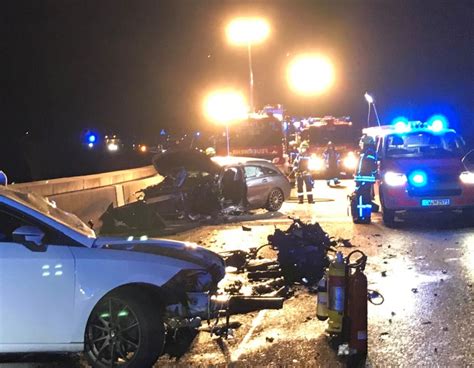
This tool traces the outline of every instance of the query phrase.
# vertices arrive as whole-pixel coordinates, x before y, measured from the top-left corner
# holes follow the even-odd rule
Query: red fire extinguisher
[[[367,256],[362,252],[357,250],[350,253],[347,257],[348,272],[347,283],[347,294],[345,320],[346,324],[345,329],[351,353],[362,355],[367,354],[368,337],[367,324],[368,314],[367,305],[368,301],[367,278],[363,272],[366,266]],[[351,256],[357,253],[361,255],[354,263],[350,263]]]

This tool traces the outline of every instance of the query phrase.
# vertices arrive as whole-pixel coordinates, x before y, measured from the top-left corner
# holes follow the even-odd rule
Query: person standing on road
[[[339,162],[340,156],[335,147],[333,143],[329,141],[326,149],[323,153],[323,157],[325,162],[327,176],[326,174],[327,185],[329,186],[332,180],[334,183],[334,185],[338,185],[340,183],[338,178],[339,174]]]
[[[360,142],[360,145],[362,149],[359,159],[359,161],[355,175],[355,190],[351,198],[351,214],[355,223],[370,223],[372,209],[374,205],[372,202],[373,198],[373,186],[376,180],[377,168],[377,163],[375,149],[375,142],[373,138],[369,136],[363,136]]]
[[[314,203],[312,189],[313,191],[313,182],[310,170],[309,169],[309,164],[310,156],[308,152],[309,147],[308,143],[304,141],[300,145],[299,153],[294,162],[294,170],[296,174],[296,178],[298,198],[298,203],[302,204],[304,201],[304,186],[305,186],[308,202],[309,203]]]

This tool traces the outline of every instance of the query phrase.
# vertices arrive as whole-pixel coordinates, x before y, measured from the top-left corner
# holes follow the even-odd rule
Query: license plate
[[[422,199],[421,204],[422,207],[432,207],[445,206],[449,206],[450,204],[450,199]]]

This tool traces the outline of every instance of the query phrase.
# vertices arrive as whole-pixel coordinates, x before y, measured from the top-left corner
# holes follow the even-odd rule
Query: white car
[[[225,274],[224,261],[217,254],[193,244],[166,240],[149,239],[145,236],[137,238],[100,238],[78,218],[57,208],[54,203],[40,196],[0,187],[0,353],[47,352],[84,352],[93,367],[121,366],[126,367],[150,367],[163,351],[166,318],[189,317],[205,313],[209,297]]]

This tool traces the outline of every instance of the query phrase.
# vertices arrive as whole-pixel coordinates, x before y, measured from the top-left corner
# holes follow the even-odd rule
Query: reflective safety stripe
[[[354,177],[355,181],[360,181],[371,182],[375,182],[376,180],[374,176],[367,176],[357,175]]]
[[[305,192],[298,192],[298,194],[297,192],[298,196],[304,196]]]
[[[366,208],[370,208],[373,206],[370,204],[364,205],[362,200],[362,196],[360,196],[359,199],[359,203],[357,207],[359,210],[359,215],[361,219],[363,216],[363,209]]]

